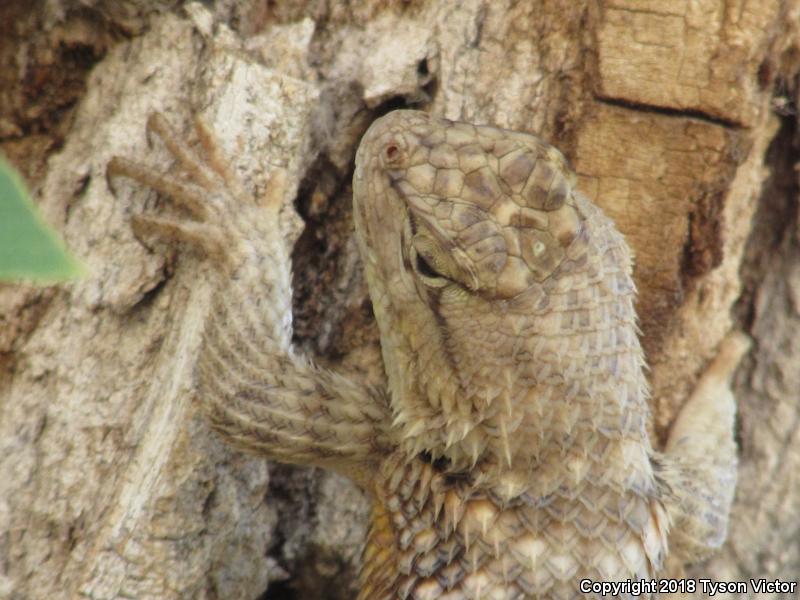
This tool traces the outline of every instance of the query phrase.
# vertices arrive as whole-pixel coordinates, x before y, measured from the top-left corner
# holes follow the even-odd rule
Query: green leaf
[[[83,269],[80,263],[70,255],[56,233],[44,223],[28,193],[21,178],[9,164],[0,159],[0,280],[5,281],[28,280],[44,284],[76,278],[82,275]]]

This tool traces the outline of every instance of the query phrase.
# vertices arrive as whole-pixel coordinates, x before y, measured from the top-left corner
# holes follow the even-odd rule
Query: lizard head
[[[439,119],[417,111],[395,111],[376,121],[365,135],[358,150],[354,180],[354,214],[357,235],[379,328],[397,425],[410,450],[447,458],[457,469],[483,460],[496,460],[510,464],[541,431],[542,409],[542,380],[558,376],[565,383],[559,350],[552,347],[564,322],[560,312],[574,290],[575,273],[585,271],[593,239],[588,222],[593,218],[607,219],[589,202],[573,191],[575,180],[560,152],[531,135]],[[612,244],[628,252],[611,224]],[[532,391],[539,390],[539,399],[530,399]]]
[[[403,224],[404,257],[424,289],[441,289],[451,282],[487,299],[511,299],[550,276],[564,259],[566,249],[579,232],[580,218],[571,196],[575,178],[559,151],[530,135],[438,119],[417,111],[397,111],[377,121],[365,136],[362,148],[370,147],[377,153],[368,160],[363,151],[358,158],[366,178],[359,182],[377,187],[370,195],[391,198],[405,213]]]

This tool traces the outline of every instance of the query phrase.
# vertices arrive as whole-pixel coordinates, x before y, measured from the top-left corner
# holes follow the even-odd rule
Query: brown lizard
[[[669,551],[686,561],[702,556],[723,543],[736,479],[736,452],[733,436],[734,401],[727,382],[747,343],[731,335],[674,424],[665,452],[655,452],[648,437],[648,391],[636,325],[630,251],[611,220],[575,188],[575,178],[559,151],[532,135],[441,119],[416,111],[395,111],[375,121],[360,142],[353,181],[355,228],[379,328],[388,388],[376,389],[315,366],[291,347],[290,258],[276,218],[285,194],[280,170],[272,179],[267,198],[257,202],[237,180],[201,122],[196,127],[206,157],[198,155],[156,114],[148,122],[191,178],[176,178],[119,157],[109,162],[109,176],[126,176],[168,195],[195,220],[134,216],[135,229],[184,240],[206,251],[219,282],[197,362],[197,394],[214,428],[239,448],[285,462],[323,466],[350,476],[372,496],[374,509],[361,572],[361,599],[571,598],[584,596],[586,583],[657,578]],[[631,589],[619,588],[613,594],[630,598]]]

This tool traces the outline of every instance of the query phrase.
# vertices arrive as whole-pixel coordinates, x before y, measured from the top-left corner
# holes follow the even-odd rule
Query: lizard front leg
[[[736,404],[730,385],[731,378],[742,357],[750,347],[750,340],[743,334],[736,332],[728,335],[723,341],[716,357],[704,373],[691,396],[672,425],[666,446],[658,461],[661,466],[661,478],[665,485],[665,505],[672,519],[671,550],[684,562],[693,562],[704,557],[722,545],[726,538],[730,510],[737,480],[737,451],[734,435]]]
[[[209,130],[198,120],[195,126],[206,156],[197,155],[160,114],[148,119],[148,129],[162,140],[189,180],[169,176],[130,160],[114,157],[108,165],[108,178],[128,177],[169,197],[192,218],[181,220],[151,215],[133,217],[133,226],[139,235],[156,235],[194,245],[205,253],[212,266],[215,289],[196,366],[197,394],[213,428],[240,449],[290,463],[326,466],[364,482],[385,453],[389,413],[386,394],[320,368],[293,350],[291,343],[290,253],[278,227],[278,213],[285,195],[284,172],[273,174],[266,196],[260,203],[248,193],[220,153]]]

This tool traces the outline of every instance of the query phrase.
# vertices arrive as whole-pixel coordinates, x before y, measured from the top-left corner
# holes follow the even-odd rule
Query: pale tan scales
[[[674,550],[689,560],[723,543],[737,470],[732,434],[734,403],[726,382],[745,345],[733,336],[687,405],[671,435],[666,455],[655,453],[648,438],[647,387],[636,329],[630,252],[611,220],[575,189],[575,179],[558,150],[531,135],[439,119],[416,111],[396,111],[374,122],[359,146],[353,187],[356,231],[380,331],[388,390],[374,389],[316,367],[291,348],[289,255],[276,224],[283,191],[276,176],[270,198],[259,206],[234,180],[204,127],[198,129],[209,160],[196,157],[159,116],[148,123],[166,142],[193,182],[158,176],[149,169],[115,157],[108,173],[129,177],[168,193],[198,220],[190,223],[151,217],[136,218],[138,229],[181,238],[205,249],[221,278],[197,363],[197,393],[215,428],[238,447],[286,462],[321,465],[352,476],[374,499],[374,517],[364,553],[360,599],[573,598],[581,579],[616,581],[656,577],[667,554],[670,525],[680,532]]]

